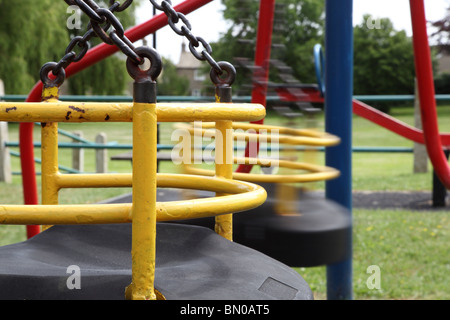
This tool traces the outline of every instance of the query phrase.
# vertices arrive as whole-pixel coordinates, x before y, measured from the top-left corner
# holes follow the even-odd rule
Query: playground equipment
[[[216,144],[216,168],[215,177],[168,174],[157,174],[156,165],[157,143],[157,122],[188,121],[214,121],[218,131],[225,133],[235,121],[257,121],[265,116],[265,108],[258,104],[231,104],[231,91],[235,70],[227,62],[216,62],[210,55],[206,42],[202,55],[211,65],[211,80],[215,84],[217,101],[212,104],[156,104],[156,80],[162,68],[161,59],[156,51],[146,47],[134,48],[120,28],[120,22],[114,18],[113,11],[131,4],[131,0],[120,6],[116,2],[110,10],[97,7],[95,2],[65,1],[69,4],[77,3],[90,16],[93,29],[103,39],[113,39],[127,56],[127,69],[134,82],[133,104],[60,102],[58,90],[65,78],[65,68],[77,55],[71,51],[58,63],[46,63],[41,70],[42,102],[0,103],[0,120],[25,123],[42,122],[42,205],[2,205],[0,220],[2,224],[42,225],[44,231],[23,243],[0,248],[0,269],[1,297],[5,299],[56,299],[60,298],[105,299],[119,298],[140,299],[311,299],[312,295],[308,285],[295,271],[275,260],[255,251],[232,242],[231,213],[249,210],[262,204],[266,198],[266,192],[261,186],[232,179],[232,164],[224,161],[229,152],[226,141]],[[105,122],[133,122],[133,174],[63,174],[58,171],[58,122]],[[58,193],[61,188],[119,187],[133,186],[133,202],[129,204],[58,205]],[[157,202],[157,188],[169,188],[199,189],[214,192],[216,197],[179,201]],[[157,223],[157,222],[216,216],[216,234],[206,229],[191,226]],[[67,281],[67,272],[75,266],[82,271],[83,290],[72,291]],[[96,16],[109,22],[115,29],[108,36],[95,20]],[[158,8],[184,18],[165,0],[161,6],[151,1]],[[143,70],[139,67],[146,58],[150,61],[150,68]],[[253,264],[258,263],[258,270],[254,270]]]
[[[330,147],[339,144],[339,137],[326,133],[320,133],[315,130],[290,128],[264,125],[264,119],[248,124],[234,124],[235,129],[246,130],[254,130],[255,134],[236,133],[234,138],[248,141],[243,157],[234,159],[238,166],[232,178],[263,184],[268,193],[268,201],[257,209],[251,211],[258,219],[248,219],[243,215],[235,215],[234,224],[236,241],[265,253],[292,266],[308,266],[327,265],[347,259],[351,254],[347,243],[349,239],[348,234],[351,229],[351,220],[345,209],[335,202],[322,198],[315,198],[302,192],[302,189],[286,183],[297,183],[333,180],[339,176],[339,172],[329,166],[321,166],[284,159],[269,160],[265,159],[256,159],[262,140],[268,144],[271,142],[271,133],[275,131],[280,134],[276,141],[281,145],[296,146],[300,145]],[[302,102],[302,98],[308,102],[315,101],[311,97],[315,95],[322,100],[316,86],[289,84],[281,85],[269,84],[269,66],[271,59],[272,35],[275,6],[275,0],[260,1],[260,6],[254,65],[245,65],[253,71],[252,102],[266,105],[268,86],[274,87],[281,100]],[[266,166],[277,166],[282,169],[304,170],[300,173],[290,170],[283,174],[254,174],[250,173],[254,165],[264,165],[264,161]],[[213,172],[200,169],[190,165],[184,165],[186,172],[211,176]],[[200,225],[212,227],[212,222],[207,219],[194,222]],[[313,108],[299,108],[306,112],[314,112]],[[202,129],[196,131],[202,135],[208,132]],[[195,133],[194,127],[190,127],[191,133]],[[243,65],[243,58],[239,61]],[[207,136],[213,136],[212,132]]]
[[[234,241],[264,253],[291,266],[306,267],[330,264],[341,260],[350,254],[345,249],[346,233],[351,223],[344,208],[319,196],[310,194],[298,185],[310,182],[325,181],[339,177],[339,172],[333,168],[296,160],[283,159],[283,153],[270,157],[266,152],[262,152],[262,148],[270,148],[275,140],[277,148],[299,146],[333,146],[339,143],[339,139],[335,136],[309,129],[297,129],[257,124],[233,123],[233,128],[242,131],[233,133],[234,139],[256,143],[260,146],[259,154],[250,147],[250,157],[233,157],[234,164],[253,165],[280,171],[276,173],[255,173],[233,172],[233,179],[255,183],[264,186],[269,196],[263,205],[249,211],[251,216],[236,214],[233,219]],[[183,173],[214,177],[215,171],[199,168],[196,164],[196,150],[192,148],[189,159],[183,159]],[[214,124],[204,124],[200,128],[193,125],[176,126],[188,131],[194,140],[198,137],[214,137]],[[214,228],[214,222],[210,219],[197,219],[184,222]],[[183,151],[196,146],[190,141],[184,141]],[[292,152],[288,155],[299,157],[300,152]]]
[[[352,111],[386,127],[390,125],[390,130],[406,136],[410,135],[415,142],[426,143],[430,151],[438,151],[432,153],[434,169],[441,168],[438,175],[445,176],[445,166],[440,156],[442,150],[439,141],[444,145],[448,144],[449,134],[434,135],[434,140],[429,136],[436,132],[437,126],[433,126],[433,120],[424,120],[424,132],[404,125],[393,119],[377,112],[366,105],[352,99],[352,27],[351,22],[352,0],[326,1],[326,41],[325,45],[327,49],[325,57],[326,67],[324,81],[326,92],[324,100],[326,107],[326,132],[341,138],[341,144],[326,151],[326,165],[337,169],[340,173],[339,178],[328,180],[326,184],[326,197],[340,204],[350,212],[349,219],[351,220],[351,118]],[[422,120],[433,116],[433,102],[429,90],[422,89],[426,86],[430,90],[432,83],[429,72],[419,72],[428,69],[427,58],[427,46],[423,45],[427,39],[422,37],[426,35],[424,19],[423,1],[410,0],[412,19],[414,26],[416,67],[418,71],[419,88],[424,91],[419,94],[422,100],[421,106],[424,114]],[[24,181],[24,196],[26,204],[37,204],[37,197],[33,158],[32,124],[23,122],[21,126],[21,141],[22,169]],[[327,267],[327,286],[329,298],[351,298],[352,292],[351,284],[352,267],[350,258]],[[88,51],[82,61],[69,65],[66,70],[68,76],[88,67],[94,63],[119,50],[116,46],[111,46],[104,44]],[[159,15],[147,23],[132,29],[125,33],[129,40],[133,42],[167,24],[165,15]],[[204,0],[187,0],[174,8],[180,12],[186,14],[209,2]],[[36,102],[41,100],[42,83],[38,83],[29,96],[26,102]],[[346,242],[347,250],[351,253],[351,233]],[[57,230],[57,226],[45,231],[49,232]],[[36,231],[30,228],[30,236]],[[42,243],[37,246],[47,245],[47,243]],[[419,44],[423,47],[418,49]],[[49,233],[42,233],[41,236]],[[262,120],[253,120],[257,122]]]
[[[339,137],[309,129],[299,129],[276,126],[263,125],[263,119],[252,123],[235,123],[229,128],[234,130],[233,136],[226,138],[248,143],[243,157],[229,157],[228,161],[239,165],[231,177],[237,180],[263,184],[268,192],[268,201],[258,209],[251,211],[252,216],[249,220],[242,214],[233,215],[233,235],[236,242],[251,247],[291,266],[314,266],[334,263],[347,257],[351,254],[346,249],[347,233],[351,224],[345,209],[331,201],[303,194],[302,189],[285,183],[301,183],[334,179],[339,176],[339,172],[332,168],[288,159],[264,158],[260,149],[261,143],[276,145],[275,148],[304,145],[312,147],[328,147],[338,145]],[[268,63],[271,54],[265,49],[270,46],[274,1],[261,1],[260,28],[265,32],[258,32],[257,44],[263,41],[263,45],[256,47],[260,66],[254,68],[257,81],[253,82],[252,102],[265,104],[268,81]],[[192,139],[184,139],[181,158],[185,173],[207,176],[215,176],[215,170],[200,169],[192,165],[197,151],[202,155],[202,150],[195,150],[195,140],[204,136],[216,138],[215,125],[210,123],[202,123],[200,127],[190,124],[176,126],[189,134]],[[254,165],[266,167],[275,167],[289,170],[284,174],[261,174],[249,173]],[[184,223],[205,226],[215,230],[215,222],[210,219],[196,219],[182,222]],[[185,195],[181,192],[164,192],[165,199],[183,198]],[[281,91],[291,95],[297,93],[291,91],[288,84]],[[113,201],[131,202],[131,197],[125,196]],[[206,196],[208,193],[201,192],[193,197]],[[223,141],[223,133],[220,137]]]

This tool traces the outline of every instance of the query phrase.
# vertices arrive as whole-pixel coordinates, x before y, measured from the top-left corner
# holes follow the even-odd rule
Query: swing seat
[[[294,189],[288,192],[295,194],[294,200],[284,203],[286,207],[292,208],[290,212],[280,212],[278,199],[276,195],[276,184],[267,183],[260,185],[267,191],[267,200],[257,208],[233,215],[233,238],[235,242],[254,249],[292,267],[309,267],[332,264],[347,259],[352,255],[347,244],[351,239],[352,221],[347,209],[317,193],[303,191],[298,187],[284,186]],[[158,190],[158,201],[166,201],[215,196],[213,192],[194,190],[184,190],[165,188]],[[215,218],[202,218],[201,219],[181,220],[176,223],[202,226],[214,230]],[[129,194],[106,200],[111,203],[125,203],[133,201]]]
[[[116,225],[97,225],[55,226],[21,243],[0,247],[0,299],[11,300],[38,300],[42,299],[59,300],[69,299],[76,300],[123,300],[125,296],[125,289],[131,282],[131,224],[118,224]],[[208,228],[172,223],[157,223],[157,232],[155,288],[168,300],[202,300],[275,300],[312,300],[313,296],[309,286],[297,272],[281,263],[252,249],[225,239]],[[67,285],[73,275],[70,266],[78,266],[80,273],[79,289]]]
[[[236,214],[234,221],[234,241],[264,253],[292,267],[311,267],[336,263],[349,258],[351,254],[348,244],[351,239],[352,222],[348,210],[335,202],[327,199],[320,195],[304,192],[292,186],[297,195],[297,199],[288,201],[289,209],[286,213],[279,209],[279,201],[274,195],[274,184],[265,184],[264,187],[268,193],[267,201],[262,205],[243,214]]]

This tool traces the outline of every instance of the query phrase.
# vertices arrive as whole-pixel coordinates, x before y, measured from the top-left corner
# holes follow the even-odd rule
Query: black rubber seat
[[[103,300],[124,299],[124,291],[131,281],[131,224],[124,225],[101,225],[55,226],[24,242],[0,247],[0,299],[92,299]],[[300,275],[289,267],[261,253],[237,243],[226,240],[211,230],[203,227],[170,223],[159,223],[157,227],[157,252],[155,288],[164,295],[167,300],[198,300],[283,299],[313,299],[312,293],[308,285]],[[72,275],[69,266],[79,266],[81,278],[80,289],[68,289],[67,280]]]
[[[351,255],[351,250],[348,244],[351,239],[352,225],[351,216],[347,209],[333,201],[326,199],[322,193],[303,191],[299,188],[294,187],[288,192],[296,194],[295,200],[283,203],[285,208],[289,208],[289,212],[284,212],[279,206],[279,201],[276,195],[276,184],[260,184],[266,189],[268,196],[266,202],[257,208],[241,213],[233,214],[233,240],[236,242],[259,251],[279,261],[292,267],[310,267],[331,264],[348,259]],[[184,196],[181,190],[173,189],[162,189],[158,194],[161,200],[168,199],[180,199]],[[182,223],[198,225],[214,229],[214,218],[204,218],[206,219],[185,220],[180,222]],[[192,191],[193,197],[206,196],[211,196],[211,193]],[[116,201],[132,201],[125,197]]]
[[[309,267],[332,264],[349,258],[351,254],[348,244],[351,240],[352,224],[350,215],[346,209],[334,202],[314,194],[303,194],[299,196],[299,200],[293,201],[292,207],[296,208],[297,214],[288,213],[284,216],[276,213],[277,200],[271,197],[261,206],[243,214],[236,214],[234,220],[234,241],[264,253],[292,267]]]

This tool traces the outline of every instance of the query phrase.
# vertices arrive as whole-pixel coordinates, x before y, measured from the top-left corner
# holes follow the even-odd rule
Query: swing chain
[[[80,9],[89,17],[90,21],[88,28],[93,30],[98,37],[105,43],[111,45],[115,45],[126,55],[132,59],[135,63],[142,64],[143,60],[135,52],[135,48],[130,40],[125,35],[125,31],[119,20],[114,14],[114,12],[120,12],[125,10],[132,4],[133,0],[127,0],[122,3],[112,0],[110,0],[110,9],[102,8],[93,0],[64,0],[70,3],[72,2],[79,6]],[[107,30],[112,26],[113,29],[108,35]]]
[[[221,66],[217,63],[211,55],[212,51],[211,46],[203,38],[194,36],[191,32],[192,28],[190,23],[184,14],[175,10],[172,6],[171,0],[162,0],[159,4],[158,0],[149,0],[154,7],[159,10],[164,12],[168,18],[168,24],[176,34],[186,37],[189,42],[189,48],[191,52],[195,58],[201,61],[207,61],[217,75],[222,75],[224,71]],[[175,25],[181,21],[183,24],[179,28]],[[203,46],[203,50],[196,50],[201,45]]]
[[[62,59],[57,63],[47,63],[42,68],[47,71],[50,70],[58,80],[50,80],[48,76],[45,72],[41,72],[41,80],[47,85],[61,85],[65,77],[65,70],[71,63],[80,61],[86,54],[90,47],[89,41],[93,37],[98,36],[104,42],[111,45],[115,45],[134,62],[138,64],[143,64],[143,59],[135,52],[135,48],[130,40],[125,36],[123,27],[119,20],[115,17],[114,12],[120,12],[125,10],[132,4],[133,0],[127,0],[122,3],[112,0],[110,0],[110,9],[102,8],[92,0],[63,0],[70,6],[74,5],[79,7],[89,18],[90,22],[88,26],[88,31],[82,36],[76,36],[72,38],[68,46]],[[108,35],[106,31],[112,26],[114,30]],[[81,51],[77,54],[74,50],[77,45]]]

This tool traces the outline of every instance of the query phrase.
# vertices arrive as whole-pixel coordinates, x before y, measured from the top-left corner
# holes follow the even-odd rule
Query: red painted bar
[[[253,76],[254,77],[252,95],[252,103],[258,103],[266,107],[267,84],[269,73],[269,61],[271,53],[272,38],[275,4],[275,0],[260,0],[260,6],[257,36],[256,43],[255,58],[254,65],[255,63],[256,70]],[[249,173],[253,166],[251,165],[244,165],[240,164],[236,170],[236,172]],[[245,150],[245,157],[254,156],[256,155],[250,155],[250,147],[248,143]],[[251,123],[260,124],[264,124],[264,119]],[[259,143],[257,142],[257,146],[256,150],[259,151]]]
[[[430,50],[427,31],[427,24],[423,0],[410,0],[410,5],[413,35],[413,41],[416,75],[418,84],[422,123],[425,143],[429,157],[432,163],[434,170],[444,186],[450,190],[450,169],[445,154],[444,154],[438,127],[434,85]]]

